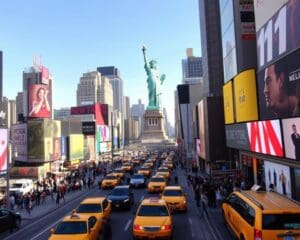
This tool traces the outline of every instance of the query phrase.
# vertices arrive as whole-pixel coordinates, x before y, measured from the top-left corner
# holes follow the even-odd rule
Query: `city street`
[[[223,224],[221,216],[220,209],[208,209],[209,213],[209,219],[204,215],[201,214],[201,209],[197,208],[194,200],[192,188],[187,186],[187,185],[183,170],[173,170],[172,176],[174,175],[174,171],[176,171],[179,178],[179,183],[188,195],[188,211],[185,213],[173,213],[174,235],[173,239],[182,239],[229,240],[232,238],[227,229]],[[66,197],[66,203],[62,203],[61,207],[52,209],[50,206],[39,206],[34,209],[32,213],[35,217],[28,218],[28,214],[24,212],[22,213],[25,217],[21,229],[11,234],[7,232],[1,235],[0,238],[5,240],[20,239],[25,240],[29,239],[36,240],[42,240],[47,239],[50,235],[50,229],[56,226],[59,221],[73,210],[86,196],[104,196],[108,194],[110,190],[99,190],[96,186],[91,190],[84,190],[81,192],[70,193]],[[134,205],[130,211],[117,211],[113,210],[109,224],[111,229],[112,235],[111,239],[132,239],[132,223],[134,215],[133,214],[141,200],[146,197],[150,197],[159,196],[156,194],[148,194],[145,189],[133,189],[135,202]],[[172,185],[173,180],[171,180],[168,185]],[[38,211],[44,212],[39,215]],[[43,211],[39,209],[43,207]],[[45,212],[47,208],[49,208],[47,212]]]

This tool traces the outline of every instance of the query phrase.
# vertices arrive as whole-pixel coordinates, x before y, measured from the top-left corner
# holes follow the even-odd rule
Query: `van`
[[[285,196],[275,192],[269,192],[265,191],[257,185],[250,190],[246,191],[236,191],[232,193],[226,198],[222,204],[222,212],[225,222],[237,239],[244,240],[300,240],[300,204],[294,200],[290,199]]]
[[[31,193],[33,191],[34,187],[34,183],[32,179],[10,179],[9,182],[9,189],[11,193],[15,193],[23,195],[26,193],[30,192]]]

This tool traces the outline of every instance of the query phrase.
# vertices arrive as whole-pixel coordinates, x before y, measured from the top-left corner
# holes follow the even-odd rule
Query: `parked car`
[[[12,232],[14,228],[19,229],[21,225],[21,220],[22,220],[21,216],[18,212],[14,212],[8,209],[0,209],[0,233],[9,229]]]

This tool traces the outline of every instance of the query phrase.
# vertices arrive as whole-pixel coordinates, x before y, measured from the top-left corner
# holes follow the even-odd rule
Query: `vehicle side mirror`
[[[54,234],[55,230],[56,229],[52,228],[50,230],[51,234]]]

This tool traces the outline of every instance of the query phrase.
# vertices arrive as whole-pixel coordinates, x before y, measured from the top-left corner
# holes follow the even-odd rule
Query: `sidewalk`
[[[97,176],[95,180],[95,184],[90,189],[86,188],[82,190],[78,190],[69,192],[64,195],[65,201],[62,199],[60,199],[60,204],[58,205],[56,204],[56,200],[54,195],[54,199],[51,199],[51,196],[49,195],[46,196],[46,200],[44,204],[41,204],[37,206],[34,206],[30,214],[25,209],[21,209],[15,210],[20,213],[22,217],[22,220],[27,220],[34,219],[39,217],[44,216],[53,211],[61,207],[62,207],[69,202],[83,195],[84,194],[89,192],[90,190],[99,187],[97,186],[98,180],[103,176]]]

